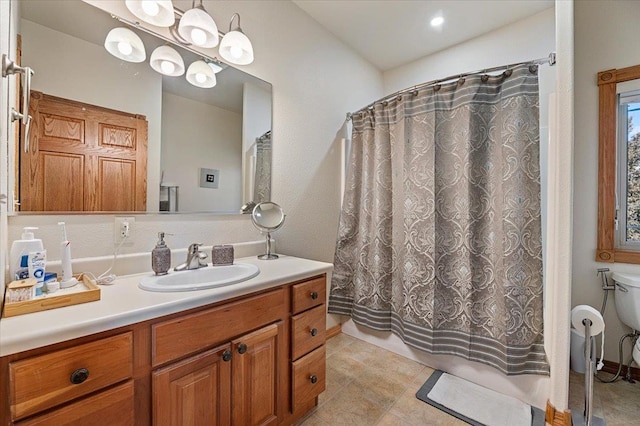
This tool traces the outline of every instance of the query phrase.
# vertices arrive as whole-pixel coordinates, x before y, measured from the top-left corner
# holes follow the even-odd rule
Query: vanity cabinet
[[[325,390],[325,382],[326,372],[325,363],[326,353],[325,349],[326,333],[326,282],[323,276],[314,279],[292,285],[291,349],[292,404],[294,413],[308,410],[309,401],[315,401],[318,395]]]
[[[279,424],[279,415],[277,403],[279,399],[278,364],[279,341],[282,340],[284,323],[280,321],[236,339],[228,344],[207,351],[153,372],[153,425],[274,425]]]
[[[113,384],[132,378],[132,351],[133,335],[129,332],[69,348],[9,363],[8,367],[10,382],[9,400],[13,419],[21,419],[77,398],[108,387]],[[113,405],[108,395],[97,394],[92,397],[100,403],[91,406],[92,410],[100,411],[105,403],[109,406]],[[35,424],[47,424],[38,420]]]
[[[53,345],[3,357],[0,361],[0,425],[16,424],[35,425],[100,425],[104,424],[145,425],[291,425],[317,404],[317,396],[325,389],[326,277],[321,276],[294,282],[233,299]]]

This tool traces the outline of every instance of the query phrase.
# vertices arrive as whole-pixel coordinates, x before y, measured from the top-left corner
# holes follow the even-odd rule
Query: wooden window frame
[[[596,261],[612,263],[627,263],[640,264],[640,251],[623,250],[615,248],[615,222],[616,214],[615,209],[617,162],[617,98],[617,83],[633,80],[640,79],[640,65],[618,69],[612,69],[599,72],[597,81],[599,88],[599,140],[598,163],[598,220]]]

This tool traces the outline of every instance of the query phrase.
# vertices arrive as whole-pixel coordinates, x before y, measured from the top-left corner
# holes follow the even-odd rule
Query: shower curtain
[[[543,346],[543,302],[537,65],[520,65],[497,76],[478,75],[404,94],[352,116],[353,131],[347,180],[340,220],[329,303],[329,313],[350,315],[355,322],[379,330],[391,330],[407,344],[431,353],[456,355],[493,366],[506,374],[550,374]]]
[[[271,131],[268,131],[264,134],[256,139],[256,164],[255,169],[253,202],[257,203],[270,201],[271,197],[271,154],[272,150],[271,137]]]

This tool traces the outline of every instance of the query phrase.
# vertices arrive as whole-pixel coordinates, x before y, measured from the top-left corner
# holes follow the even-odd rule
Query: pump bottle
[[[21,239],[13,241],[10,251],[9,266],[10,280],[16,280],[16,273],[21,267],[21,261],[23,256],[27,256],[32,252],[40,252],[44,250],[43,244],[41,239],[35,239],[33,231],[39,229],[36,227],[24,227]]]

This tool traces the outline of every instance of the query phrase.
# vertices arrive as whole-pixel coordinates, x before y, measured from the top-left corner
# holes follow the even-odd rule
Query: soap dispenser
[[[152,268],[156,275],[166,275],[171,266],[171,250],[167,246],[164,240],[165,232],[159,232],[158,237],[159,239],[156,246],[152,251]]]

